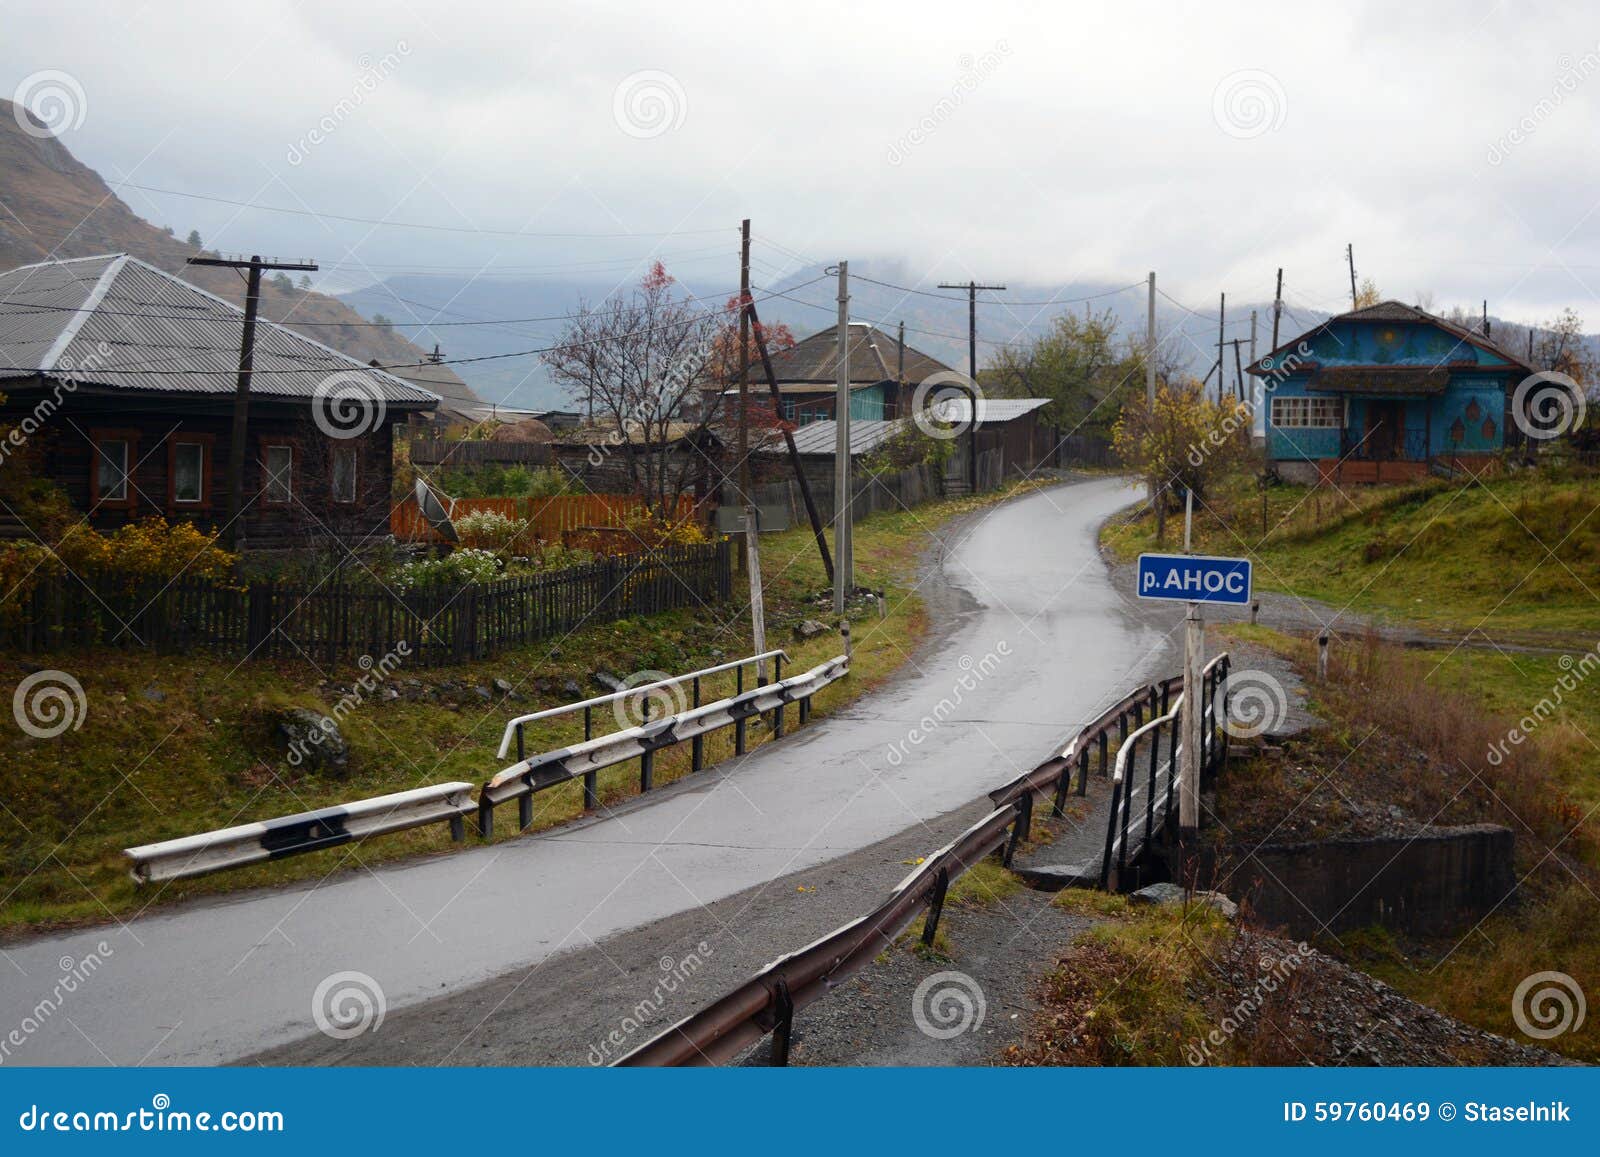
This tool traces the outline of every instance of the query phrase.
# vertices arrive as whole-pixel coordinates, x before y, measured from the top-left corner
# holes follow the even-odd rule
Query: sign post
[[[1144,599],[1186,602],[1184,681],[1180,734],[1182,738],[1178,761],[1179,789],[1178,805],[1180,842],[1184,848],[1190,848],[1199,825],[1200,753],[1204,745],[1204,707],[1202,683],[1204,664],[1204,624],[1202,603],[1249,606],[1252,596],[1252,567],[1249,559],[1188,555],[1143,554],[1138,561],[1137,595]],[[1185,545],[1190,545],[1189,529],[1186,524]]]

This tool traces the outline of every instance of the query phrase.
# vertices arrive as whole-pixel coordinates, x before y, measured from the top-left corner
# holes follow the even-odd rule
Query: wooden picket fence
[[[584,494],[537,498],[466,498],[454,500],[453,517],[481,511],[494,511],[510,517],[528,519],[533,536],[542,541],[564,542],[575,532],[588,531],[594,528],[619,528],[648,511],[648,505],[641,499],[632,495]],[[397,541],[409,543],[436,543],[442,540],[421,513],[414,498],[409,498],[391,510],[390,529]],[[697,517],[694,499],[685,495],[678,498],[673,508],[672,518],[675,523],[689,522]],[[640,548],[641,544],[629,545],[625,535],[608,536],[616,541],[614,553]]]
[[[237,585],[187,578],[170,583],[131,583],[117,576],[42,582],[13,600],[0,617],[0,646],[29,653],[74,647],[107,646],[181,652],[202,648],[247,658],[308,659],[328,667],[345,660],[377,662],[393,652],[403,654],[405,664],[440,665],[487,658],[504,649],[555,637],[584,625],[726,601],[732,594],[734,554],[728,539],[707,544],[671,546],[647,552],[603,558],[591,564],[479,584],[400,591],[371,583],[337,579],[318,584],[252,583]]]

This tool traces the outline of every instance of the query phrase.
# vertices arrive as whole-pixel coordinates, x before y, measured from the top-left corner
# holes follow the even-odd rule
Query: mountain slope
[[[80,162],[56,138],[23,132],[13,102],[0,99],[0,270],[60,257],[80,257],[112,252],[127,252],[241,306],[244,282],[233,270],[185,266],[186,259],[200,251],[131,212],[96,172]],[[361,361],[377,360],[387,366],[424,362],[424,352],[395,332],[366,324],[366,319],[336,298],[310,291],[285,291],[267,282],[262,288],[261,315],[282,323]],[[477,405],[481,399],[446,366],[426,365],[395,371],[443,396],[450,407]]]

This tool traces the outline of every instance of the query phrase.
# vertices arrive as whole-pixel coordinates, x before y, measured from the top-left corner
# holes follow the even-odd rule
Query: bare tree
[[[615,457],[622,463],[630,489],[663,515],[714,465],[708,447],[720,406],[721,391],[707,390],[716,339],[729,321],[727,308],[708,310],[683,291],[658,262],[634,289],[596,303],[583,302],[554,349],[542,356],[554,377],[586,411],[591,435],[591,456]]]

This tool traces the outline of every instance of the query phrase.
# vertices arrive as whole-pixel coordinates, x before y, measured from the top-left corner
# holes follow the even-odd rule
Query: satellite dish
[[[420,475],[415,482],[415,493],[418,506],[423,516],[440,536],[450,543],[457,543],[459,540],[450,518],[450,509],[453,505],[453,501],[435,491]]]

